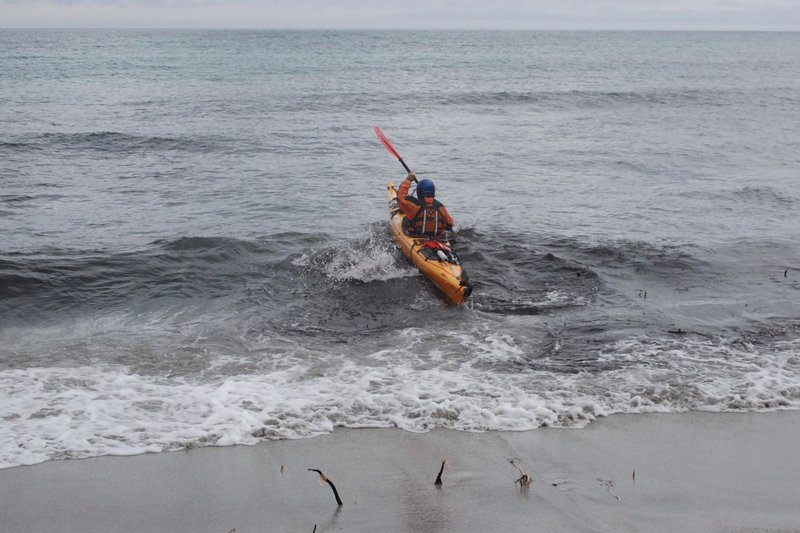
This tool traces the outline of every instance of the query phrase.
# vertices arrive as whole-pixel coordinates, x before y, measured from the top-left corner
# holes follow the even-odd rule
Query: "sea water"
[[[202,445],[252,444],[265,439],[305,438],[342,427],[396,427],[415,432],[443,426],[462,430],[526,430],[546,426],[580,427],[612,413],[800,409],[800,33],[460,32],[0,30],[0,467],[106,454],[134,454]],[[387,232],[386,182],[402,180],[405,171],[373,135],[378,124],[410,166],[436,183],[438,196],[457,221],[457,250],[476,290],[467,306],[451,306],[401,255]]]

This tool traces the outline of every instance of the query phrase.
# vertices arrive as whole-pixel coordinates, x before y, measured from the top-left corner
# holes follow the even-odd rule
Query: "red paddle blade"
[[[377,125],[375,128],[375,132],[377,136],[382,143],[398,160],[402,160],[401,156],[397,152],[392,145],[387,137],[383,133]]]

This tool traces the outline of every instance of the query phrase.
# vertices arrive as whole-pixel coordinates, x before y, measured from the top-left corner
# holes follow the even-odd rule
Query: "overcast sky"
[[[472,29],[645,29],[668,30],[678,29],[739,30],[800,30],[800,0],[229,0],[0,0],[0,27],[121,27],[172,28],[255,28]]]

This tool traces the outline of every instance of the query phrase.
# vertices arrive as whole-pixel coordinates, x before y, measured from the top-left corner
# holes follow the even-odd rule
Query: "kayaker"
[[[417,181],[416,173],[412,170],[399,187],[397,193],[398,205],[407,218],[408,224],[405,228],[410,235],[415,235],[437,237],[443,236],[445,232],[451,230],[454,223],[453,219],[447,211],[444,205],[435,199],[435,185],[430,179],[423,179],[418,182],[416,191],[417,197],[409,196],[408,194],[411,183]]]

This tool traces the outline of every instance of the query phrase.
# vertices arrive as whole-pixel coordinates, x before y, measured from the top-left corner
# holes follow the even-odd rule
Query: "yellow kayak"
[[[397,191],[392,180],[388,184],[388,195],[390,219],[389,225],[392,236],[406,256],[410,258],[414,265],[448,297],[451,301],[457,304],[463,303],[472,291],[467,275],[460,264],[457,257],[447,242],[433,240],[429,237],[416,237],[408,235],[404,228],[403,220],[407,218],[398,207],[397,198]]]

